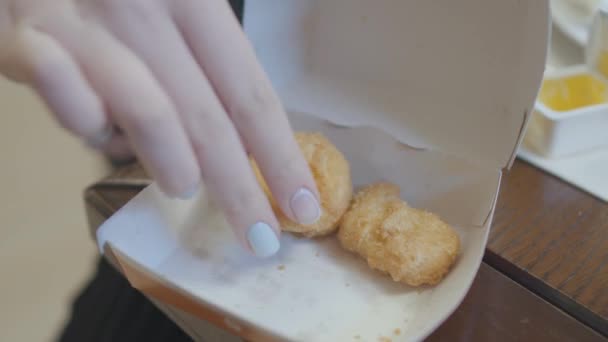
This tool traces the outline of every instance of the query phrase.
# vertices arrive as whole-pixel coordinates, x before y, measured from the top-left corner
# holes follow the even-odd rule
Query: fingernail
[[[252,225],[247,232],[247,239],[251,248],[256,256],[263,258],[269,257],[275,254],[280,249],[280,244],[277,236],[273,229],[267,224],[263,222],[259,222]]]
[[[305,188],[300,188],[293,196],[290,201],[290,205],[294,216],[299,223],[306,225],[313,224],[319,219],[321,212],[319,204],[317,200],[311,191]]]
[[[199,189],[199,184],[196,184],[196,185],[190,188],[179,196],[178,197],[183,200],[188,200],[194,198],[197,193],[198,193]]]

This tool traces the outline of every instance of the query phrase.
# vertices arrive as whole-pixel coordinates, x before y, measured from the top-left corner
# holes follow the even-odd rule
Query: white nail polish
[[[293,214],[296,219],[300,224],[309,225],[316,223],[319,219],[321,215],[321,212],[319,204],[313,193],[309,190],[305,188],[300,188],[292,197],[290,201],[290,206]]]
[[[280,243],[276,234],[272,228],[267,224],[263,222],[257,222],[250,227],[247,232],[247,239],[251,248],[256,256],[263,258],[269,257],[275,254],[280,249]]]

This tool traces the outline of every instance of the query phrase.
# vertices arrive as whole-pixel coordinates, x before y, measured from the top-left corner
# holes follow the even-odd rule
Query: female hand
[[[279,249],[279,227],[270,205],[256,180],[249,164],[247,150],[255,158],[282,210],[295,221],[307,224],[315,222],[320,214],[317,189],[307,164],[296,143],[284,111],[227,1],[216,0],[0,0],[0,72],[14,80],[28,84],[38,93],[56,116],[61,125],[85,141],[113,155],[127,155],[132,149],[163,191],[174,197],[188,198],[195,193],[202,178],[207,188],[217,199],[243,245],[260,257],[270,256]],[[122,134],[111,134],[110,127],[117,127]]]

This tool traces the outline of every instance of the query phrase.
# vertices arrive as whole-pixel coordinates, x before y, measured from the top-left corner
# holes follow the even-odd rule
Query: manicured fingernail
[[[290,201],[290,206],[293,214],[297,221],[301,224],[308,225],[313,224],[320,218],[321,212],[319,204],[317,200],[311,191],[305,188],[300,188],[293,196]]]
[[[198,192],[200,187],[199,184],[196,184],[196,185],[190,188],[179,196],[178,197],[183,200],[188,200],[194,198]]]
[[[247,239],[251,248],[256,256],[263,258],[269,257],[275,254],[280,249],[280,244],[277,236],[273,229],[267,224],[263,222],[259,222],[252,225],[247,232]]]

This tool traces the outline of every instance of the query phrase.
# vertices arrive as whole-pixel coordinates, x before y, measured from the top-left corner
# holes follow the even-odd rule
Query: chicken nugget
[[[452,227],[445,223],[435,214],[409,207],[399,196],[400,191],[398,186],[388,183],[376,183],[363,188],[354,197],[353,204],[343,217],[338,234],[338,239],[344,248],[359,255],[365,259],[370,267],[390,275],[393,280],[412,286],[433,285],[439,283],[448,272],[459,254],[460,242],[458,234]]]
[[[308,163],[320,195],[321,216],[316,223],[309,225],[304,225],[294,222],[285,215],[274,199],[256,163],[252,160],[253,168],[256,176],[271,204],[283,231],[301,234],[306,237],[317,237],[330,234],[336,230],[343,215],[349,207],[353,194],[353,188],[349,163],[343,155],[330,140],[320,133],[308,132],[296,132],[295,137],[305,158]]]

